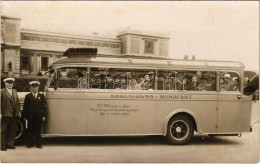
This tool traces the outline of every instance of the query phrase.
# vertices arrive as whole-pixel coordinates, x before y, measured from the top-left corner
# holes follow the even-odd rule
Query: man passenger
[[[224,79],[224,83],[219,87],[224,91],[232,91],[232,84],[230,82],[230,78],[231,80],[230,74],[227,73],[223,75],[225,76],[223,77]]]
[[[106,84],[105,82],[105,89],[113,89],[113,79],[111,75],[109,74],[107,74],[105,80]]]
[[[198,79],[198,78],[195,74],[192,78],[192,83],[188,84],[187,86],[187,90],[198,90],[198,84],[199,86]]]

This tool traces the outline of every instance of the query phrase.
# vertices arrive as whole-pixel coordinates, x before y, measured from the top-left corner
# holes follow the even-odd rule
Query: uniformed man
[[[20,110],[20,105],[17,93],[17,91],[13,89],[13,84],[15,80],[14,78],[7,78],[3,80],[5,84],[5,88],[1,90],[1,113],[0,118],[2,119],[1,122],[1,150],[6,152],[7,148],[11,149],[15,149],[14,145],[15,137],[16,137],[17,123],[16,119],[21,117]]]
[[[36,147],[38,148],[42,148],[41,135],[41,127],[42,121],[45,121],[46,117],[46,104],[45,99],[43,94],[39,93],[39,88],[40,82],[36,81],[32,81],[29,83],[31,87],[31,93],[30,93],[25,96],[24,105],[24,116],[26,120],[27,122],[28,120],[27,139],[27,148],[29,148],[33,147],[34,140],[34,136],[35,138]]]

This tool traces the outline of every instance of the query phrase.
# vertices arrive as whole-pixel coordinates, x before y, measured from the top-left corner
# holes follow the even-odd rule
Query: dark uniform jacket
[[[29,121],[30,121],[35,117],[36,117],[40,120],[42,120],[42,117],[46,117],[46,102],[44,96],[44,95],[38,92],[37,98],[36,99],[34,98],[32,93],[27,94],[25,97],[24,104],[24,108],[23,113],[25,118]]]
[[[17,92],[15,89],[12,89],[12,95],[8,92],[7,88],[5,88],[1,90],[1,111],[2,117],[10,117],[17,116],[18,118],[20,111],[20,105]]]

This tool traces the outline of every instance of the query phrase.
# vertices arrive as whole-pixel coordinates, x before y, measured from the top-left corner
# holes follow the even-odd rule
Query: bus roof
[[[117,65],[138,66],[153,67],[157,68],[162,67],[179,67],[177,66],[188,68],[205,68],[238,69],[244,69],[244,67],[242,63],[237,61],[223,61],[201,60],[186,60],[174,59],[158,57],[140,57],[129,55],[114,56],[100,55],[91,55],[89,56],[83,56],[67,57],[63,57],[55,61],[51,64],[52,67],[68,65],[83,65],[90,64]]]

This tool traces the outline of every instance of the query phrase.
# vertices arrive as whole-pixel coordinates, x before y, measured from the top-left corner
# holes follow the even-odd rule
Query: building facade
[[[115,38],[107,38],[96,35],[90,36],[85,36],[48,32],[38,31],[21,28],[21,19],[7,16],[1,16],[1,72],[3,76],[12,76],[16,77],[25,76],[36,76],[37,74],[46,72],[50,64],[55,60],[61,57],[68,48],[98,48],[98,54],[106,55],[145,56],[168,57],[169,41],[169,35],[165,34],[146,32],[129,29],[119,32]]]

